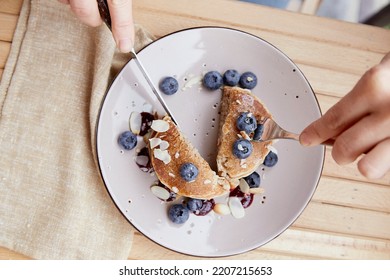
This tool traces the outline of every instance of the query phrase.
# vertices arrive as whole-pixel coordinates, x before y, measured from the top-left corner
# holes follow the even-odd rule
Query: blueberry
[[[246,177],[244,177],[244,179],[248,184],[250,188],[258,188],[260,185],[261,179],[259,174],[256,171]]]
[[[203,204],[203,201],[199,199],[194,199],[192,198],[187,201],[187,209],[193,212],[194,212],[201,209]]]
[[[237,127],[240,131],[244,131],[248,134],[249,134],[256,130],[257,124],[256,118],[252,115],[254,114],[247,112],[245,112],[240,114],[236,121],[236,125]]]
[[[233,153],[237,158],[242,159],[249,157],[252,152],[253,148],[251,142],[245,139],[240,139],[236,141],[235,142],[233,145]]]
[[[257,79],[256,75],[251,72],[246,72],[241,75],[240,80],[239,82],[241,87],[247,89],[253,89],[257,84]]]
[[[235,86],[239,83],[240,75],[236,70],[230,69],[225,72],[223,76],[223,81],[225,85],[231,86]]]
[[[203,79],[203,84],[206,88],[211,90],[215,90],[221,87],[223,83],[223,78],[219,72],[215,71],[211,71],[207,73],[206,73]]]
[[[160,81],[159,87],[162,92],[167,95],[171,95],[177,92],[179,87],[178,81],[175,78],[171,77],[167,77]]]
[[[267,154],[267,155],[264,160],[264,163],[263,164],[268,167],[273,167],[278,162],[278,158],[277,154],[271,151]]]
[[[258,122],[256,130],[254,131],[253,140],[260,140],[262,136],[264,128],[264,125],[259,123]]]
[[[189,216],[189,210],[186,208],[181,204],[175,204],[171,206],[168,211],[168,216],[170,220],[174,223],[178,224],[182,224],[186,222],[188,220]]]
[[[130,131],[124,131],[118,138],[118,143],[126,150],[130,150],[134,148],[137,144],[137,136]]]
[[[195,180],[198,175],[199,172],[197,167],[194,164],[190,163],[184,163],[180,168],[180,174],[183,179],[188,182],[193,181]]]

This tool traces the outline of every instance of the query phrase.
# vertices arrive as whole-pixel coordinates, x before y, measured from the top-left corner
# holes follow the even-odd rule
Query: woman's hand
[[[334,139],[335,141],[333,146],[332,155],[335,161],[339,164],[347,164],[356,160],[360,155],[364,154],[358,163],[358,169],[365,176],[372,179],[382,177],[386,172],[390,170],[390,52],[382,59],[381,63],[367,71],[349,93],[325,113],[322,117],[311,124],[302,132],[300,139],[301,144],[307,146],[317,145],[329,139]]]
[[[122,52],[129,52],[133,46],[134,42],[134,28],[132,12],[132,0],[107,0],[110,12],[112,23],[112,28],[113,36],[118,48]],[[102,22],[98,8],[97,1],[95,0],[58,0],[59,2],[70,5],[71,9],[82,22],[90,26],[99,26]]]

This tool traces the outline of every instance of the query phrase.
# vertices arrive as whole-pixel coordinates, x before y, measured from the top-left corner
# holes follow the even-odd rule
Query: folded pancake
[[[221,111],[219,127],[218,141],[217,164],[219,175],[228,178],[229,180],[242,178],[249,175],[257,169],[263,162],[269,151],[268,146],[272,145],[274,141],[260,142],[256,142],[252,141],[253,150],[249,157],[242,159],[237,158],[233,153],[233,146],[236,140],[243,138],[251,138],[245,133],[238,130],[236,123],[238,118],[241,113],[247,112],[252,113],[258,123],[262,121],[266,118],[271,118],[271,115],[260,99],[253,94],[249,90],[236,87],[229,87],[225,86],[223,90],[223,94],[221,102]]]
[[[199,153],[178,129],[169,117],[164,117],[162,120],[154,121],[152,125],[153,132],[149,141],[150,158],[156,175],[160,182],[179,195],[192,198],[205,199],[209,199],[220,196],[229,192],[230,188],[229,182],[226,179],[219,176],[212,170],[207,162],[203,159]],[[190,163],[196,166],[198,173],[197,177],[193,180],[188,182],[180,175],[180,169],[186,163]]]

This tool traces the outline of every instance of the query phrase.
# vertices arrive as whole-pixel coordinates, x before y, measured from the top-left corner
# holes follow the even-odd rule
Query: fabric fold
[[[25,0],[23,5],[10,53],[0,86],[0,155],[0,245],[35,259],[127,259],[131,248],[133,229],[112,202],[100,177],[95,158],[95,130],[100,104],[113,77],[128,60],[130,56],[118,54],[111,34],[105,26],[93,28],[81,24],[66,6],[50,0]],[[152,40],[146,36],[139,44],[138,49]],[[139,26],[137,34],[146,34]]]

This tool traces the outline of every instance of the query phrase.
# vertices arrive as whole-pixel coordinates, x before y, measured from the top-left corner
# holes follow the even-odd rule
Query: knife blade
[[[141,61],[138,57],[136,52],[135,51],[133,47],[130,53],[132,58],[135,62],[138,68],[142,74],[148,84],[154,95],[162,106],[166,113],[172,120],[178,127],[178,124],[172,113],[168,107],[166,103],[157,89]],[[107,0],[97,0],[100,15],[104,23],[106,24],[110,31],[112,31],[112,23],[108,5]]]

